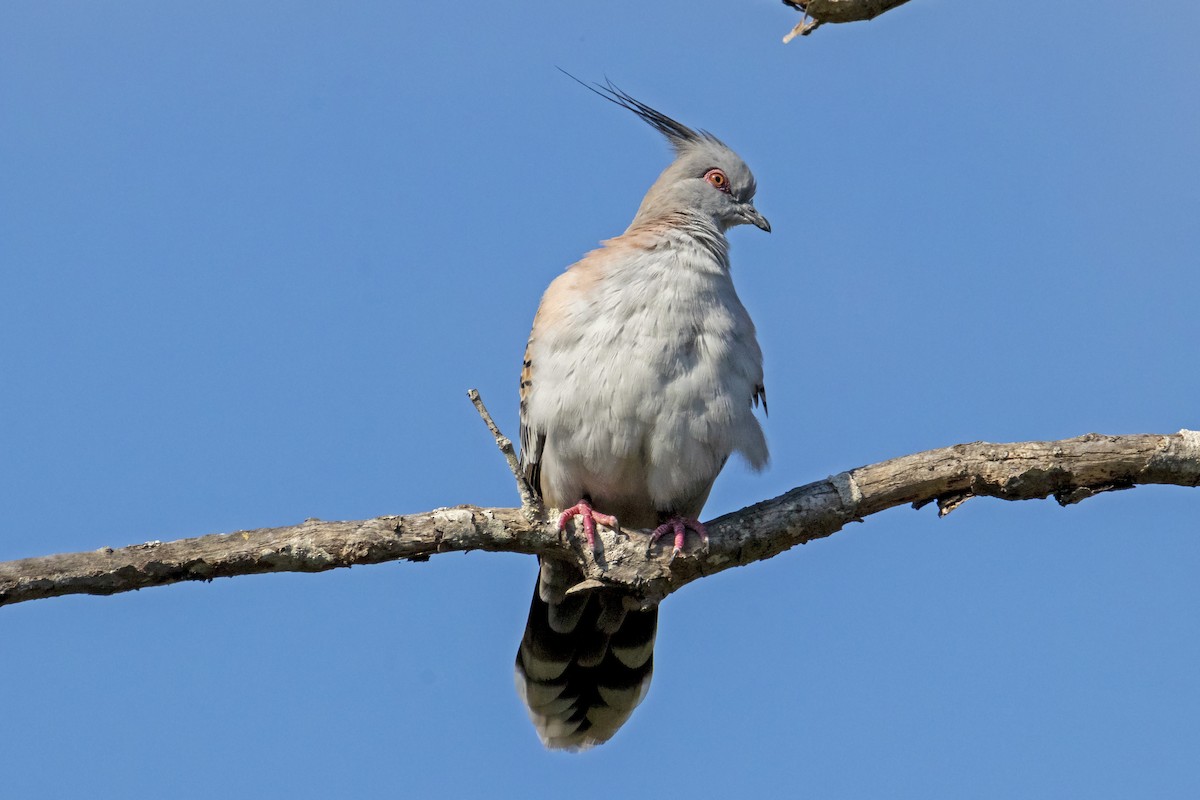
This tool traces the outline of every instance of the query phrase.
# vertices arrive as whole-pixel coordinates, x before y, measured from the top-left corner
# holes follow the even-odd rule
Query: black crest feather
[[[561,72],[586,88],[607,100],[634,113],[665,136],[677,153],[690,145],[702,142],[720,143],[717,138],[705,131],[693,129],[683,124],[633,97],[618,87],[610,80],[606,78],[604,84],[595,84],[586,82],[559,67]]]

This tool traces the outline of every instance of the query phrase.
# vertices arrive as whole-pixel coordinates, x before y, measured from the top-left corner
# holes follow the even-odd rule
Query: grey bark
[[[796,545],[833,534],[848,524],[894,506],[936,503],[942,516],[976,495],[1017,501],[1052,497],[1065,506],[1099,493],[1143,484],[1200,485],[1200,433],[1184,430],[1176,434],[1088,435],[1062,441],[997,444],[979,442],[931,450],[843,472],[709,522],[710,542],[706,548],[693,540],[684,554],[671,560],[671,543],[665,540],[648,553],[646,533],[602,531],[596,554],[587,551],[580,538],[559,533],[543,516],[530,519],[526,509],[459,507],[352,522],[306,521],[298,525],[210,535],[164,543],[156,542],[0,563],[0,605],[70,594],[104,595],[184,581],[272,572],[310,572],[397,560],[423,561],[438,553],[475,550],[518,552],[572,560],[586,575],[580,591],[604,583],[619,584],[652,604],[700,577],[772,557]]]

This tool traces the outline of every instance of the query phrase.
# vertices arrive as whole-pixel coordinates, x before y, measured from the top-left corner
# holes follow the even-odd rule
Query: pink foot
[[[672,560],[683,551],[686,535],[686,530],[690,529],[700,536],[705,546],[708,546],[708,536],[706,528],[699,520],[675,515],[654,530],[651,536],[650,546],[657,542],[660,538],[669,533],[674,533],[674,545],[671,557]]]
[[[600,513],[595,511],[587,500],[580,500],[577,504],[563,511],[558,521],[558,530],[562,531],[569,520],[576,516],[582,517],[584,533],[590,549],[595,552],[596,528],[597,521],[615,531],[620,531],[619,522],[615,516]]]

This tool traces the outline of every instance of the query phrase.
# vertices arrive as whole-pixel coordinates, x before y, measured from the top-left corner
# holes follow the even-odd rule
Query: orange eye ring
[[[730,183],[725,173],[720,168],[712,168],[704,175],[704,179],[715,188],[725,193],[730,193]]]

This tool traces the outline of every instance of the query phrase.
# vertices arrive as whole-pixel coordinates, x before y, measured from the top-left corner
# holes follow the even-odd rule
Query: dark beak
[[[771,226],[767,219],[756,209],[752,203],[748,202],[742,204],[741,211],[743,218],[747,223],[752,224],[762,230],[767,232],[771,232]]]

